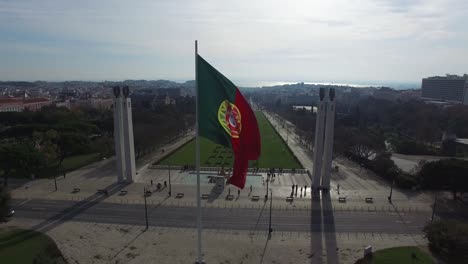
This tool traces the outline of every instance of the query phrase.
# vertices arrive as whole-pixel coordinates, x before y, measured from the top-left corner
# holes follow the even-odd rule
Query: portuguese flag
[[[197,65],[198,105],[199,109],[198,114],[199,135],[208,139],[218,144],[231,148],[234,154],[234,163],[233,174],[227,182],[242,189],[244,189],[249,160],[255,160],[259,159],[261,146],[260,139],[260,135],[256,118],[251,108],[236,86],[201,57],[198,54],[196,61]]]

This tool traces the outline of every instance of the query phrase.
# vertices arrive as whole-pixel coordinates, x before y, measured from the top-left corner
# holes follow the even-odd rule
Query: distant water
[[[325,85],[332,85],[354,87],[358,88],[371,87],[383,87],[381,86],[390,87],[396,89],[420,89],[420,83],[404,82],[393,82],[371,83],[356,83],[320,82],[304,82],[304,84]],[[266,87],[275,86],[296,84],[301,82],[293,82],[271,81],[237,81],[236,84],[242,87]]]

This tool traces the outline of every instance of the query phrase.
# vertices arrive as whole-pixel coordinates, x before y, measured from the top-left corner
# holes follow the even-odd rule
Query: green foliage
[[[457,192],[463,192],[468,191],[468,161],[464,160],[454,159],[445,159],[437,161],[429,162],[424,164],[420,171],[418,175],[423,187],[436,190],[449,190],[453,192],[455,199]]]
[[[436,155],[440,154],[437,149],[426,144],[419,142],[411,140],[402,140],[398,141],[394,141],[392,145],[393,148],[395,152],[407,155]]]
[[[261,135],[262,144],[261,155],[257,163],[252,161],[249,166],[253,167],[257,165],[262,168],[301,168],[301,166],[295,158],[285,143],[270,124],[264,115],[260,112],[256,112],[257,119]],[[215,151],[217,145],[206,139],[201,138],[200,142],[201,156],[201,166],[207,166],[209,167],[222,166],[218,164],[225,164],[225,166],[232,166],[233,160],[230,156],[231,150],[225,150],[220,146],[219,146],[222,150]],[[167,165],[195,165],[195,141],[192,141],[169,156],[160,162],[160,164]]]
[[[393,248],[389,248],[381,250],[375,251],[371,256],[358,260],[355,264],[431,264],[435,263],[431,256],[426,253],[417,247],[397,247]]]
[[[429,245],[431,250],[443,259],[449,263],[468,263],[468,224],[451,220],[440,220],[428,224],[424,229],[426,236],[429,241]]]
[[[33,173],[37,176],[44,175],[56,175],[60,172],[62,163],[67,157],[95,153],[101,153],[100,157],[111,155],[113,151],[112,135],[113,125],[112,112],[107,110],[85,109],[77,111],[71,111],[64,108],[46,107],[37,112],[5,113],[0,113],[0,121],[4,126],[0,134],[0,162],[2,170],[0,172],[6,183],[9,176],[30,177]]]
[[[0,260],[4,263],[13,263],[56,264],[65,264],[66,262],[54,241],[46,235],[36,231],[16,229],[0,229]]]
[[[378,153],[375,158],[371,161],[369,163],[370,169],[374,171],[377,174],[387,179],[388,180],[392,180],[400,173],[397,167],[394,162],[391,158],[391,153],[387,152],[381,152],[383,153]]]
[[[10,206],[11,198],[10,194],[7,189],[7,188],[1,185],[0,186],[0,221],[3,221],[7,215],[10,211]]]

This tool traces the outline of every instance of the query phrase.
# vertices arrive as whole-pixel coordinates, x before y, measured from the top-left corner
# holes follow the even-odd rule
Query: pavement
[[[311,253],[306,262],[321,263],[324,258],[327,263],[341,262],[333,251],[342,239],[348,239],[351,244],[355,233],[360,248],[366,239],[372,240],[376,235],[385,239],[385,234],[408,236],[405,245],[426,243],[421,230],[431,217],[433,196],[431,192],[407,191],[394,188],[391,205],[387,199],[390,188],[389,184],[374,174],[345,159],[335,159],[333,164],[340,168],[332,173],[332,187],[328,195],[320,195],[321,199],[311,197],[310,188],[295,195],[293,201],[287,199],[291,192],[291,185],[310,186],[310,179],[307,174],[296,174],[286,173],[277,176],[270,183],[264,173],[248,176],[260,180],[249,189],[250,185],[239,193],[237,187],[227,186],[220,190],[212,184],[204,183],[201,187],[201,194],[207,194],[207,198],[202,200],[203,223],[205,230],[235,230],[263,235],[269,224],[270,201],[272,201],[272,224],[275,234],[293,232],[306,235],[310,241],[309,252],[322,252],[323,254]],[[145,199],[148,207],[148,219],[150,228],[185,228],[193,231],[196,221],[196,189],[193,183],[193,173],[189,171],[171,170],[171,196],[168,196],[169,186],[158,190],[155,185],[169,181],[169,170],[157,169],[149,165],[194,138],[192,133],[167,145],[164,152],[156,152],[137,162],[138,175],[135,182],[130,184],[116,184],[115,159],[111,158],[94,163],[67,174],[66,178],[57,178],[58,191],[55,191],[53,179],[43,179],[13,183],[13,208],[17,213],[12,224],[26,220],[35,221],[31,228],[50,233],[70,223],[98,223],[108,225],[121,225],[140,226],[145,225],[144,210]],[[287,132],[276,119],[266,113],[267,117],[304,167],[312,171],[312,155],[299,141],[293,130]],[[441,196],[436,212],[454,217],[467,217],[459,212],[463,205],[451,204]],[[153,192],[147,198],[143,193],[144,188]],[[269,188],[272,192],[265,202],[264,197]],[[96,192],[102,189],[108,190],[107,194]],[[340,202],[338,198],[345,198],[346,202]],[[372,198],[371,202],[366,202],[365,198]],[[233,194],[232,199],[228,199],[228,194]],[[176,197],[179,192],[183,197]]]
[[[359,212],[325,210],[327,199],[321,201],[314,201],[313,205],[317,204],[317,208],[312,209],[272,209],[272,226],[275,231],[294,232],[339,232],[343,233],[350,232],[367,233],[420,234],[423,227],[430,218],[431,213],[411,212],[404,213],[404,221],[396,212],[377,212],[373,211]],[[141,204],[117,204],[100,202],[97,196],[95,200],[83,201],[71,201],[36,199],[24,201],[16,201],[15,209],[16,213],[15,217],[42,220],[34,229],[41,231],[47,231],[67,221],[90,222],[116,224],[145,225],[145,206]],[[203,225],[205,229],[245,230],[254,232],[268,229],[270,208],[268,202],[263,204],[262,209],[254,208],[224,208],[208,207],[203,209]],[[147,204],[149,226],[168,227],[196,228],[196,208],[189,206],[161,206],[161,204]],[[316,215],[323,215],[323,221],[313,221]]]

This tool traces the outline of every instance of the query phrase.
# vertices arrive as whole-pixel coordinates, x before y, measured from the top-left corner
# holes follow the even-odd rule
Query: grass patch
[[[100,154],[98,153],[90,153],[92,154],[87,154],[68,157],[63,160],[62,165],[65,170],[66,171],[70,171],[75,170],[79,168],[94,162],[100,160]]]
[[[84,166],[97,161],[100,160],[100,154],[98,153],[93,153],[89,154],[86,154],[73,156],[65,158],[62,163],[62,167],[65,172],[67,172],[72,171]],[[55,165],[50,167],[44,168],[38,173],[40,178],[41,177],[51,177],[56,173],[58,172],[55,171],[56,163]]]
[[[358,260],[355,264],[392,264],[396,263],[401,264],[434,264],[435,262],[431,256],[423,251],[417,247],[395,247],[376,251],[372,255],[372,257],[367,257],[363,259]]]
[[[257,161],[251,161],[249,165],[250,167],[269,168],[303,168],[301,166],[285,143],[276,132],[262,112],[255,112],[259,127],[261,136],[262,146],[260,159]],[[200,158],[201,166],[207,167],[232,166],[233,162],[233,158],[231,150],[216,144],[204,138],[200,138],[200,150],[201,154]],[[187,165],[195,166],[195,141],[193,140],[158,163],[162,165],[176,165],[180,166]]]
[[[92,153],[88,154],[79,155],[68,157],[63,160],[62,165],[63,169],[67,172],[75,170],[79,168],[100,160],[100,153]],[[44,167],[40,168],[36,173],[36,177],[42,178],[47,177],[52,177],[56,173],[56,169],[57,163],[52,165],[54,166]],[[22,171],[14,171],[14,170],[10,173],[9,178],[19,178],[30,177],[25,175]],[[0,177],[3,177],[3,171],[0,170]]]
[[[56,264],[66,263],[60,251],[54,241],[46,235],[36,231],[19,229],[0,229],[0,257],[1,263],[29,264],[34,263],[58,263]]]

